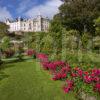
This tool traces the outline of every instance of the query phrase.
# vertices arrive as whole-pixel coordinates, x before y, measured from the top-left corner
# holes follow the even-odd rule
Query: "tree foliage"
[[[0,36],[1,38],[6,35],[7,35],[9,26],[8,27],[5,23],[1,22],[0,23]]]
[[[48,53],[52,50],[53,44],[53,38],[48,34],[47,36],[43,37],[42,41],[41,42],[41,47],[43,52]]]
[[[94,19],[96,30],[96,35],[99,35],[100,37],[100,17],[98,17],[95,21]]]
[[[53,20],[51,22],[49,31],[52,32],[56,32],[54,33],[61,32],[62,31],[61,18],[59,14],[55,15]]]
[[[55,16],[58,16],[59,18],[59,15],[63,26],[67,28],[68,29],[75,29],[80,31],[80,33],[84,33],[82,32],[85,31],[85,30],[91,33],[92,34],[94,33],[95,29],[93,20],[97,18],[100,14],[100,0],[64,0],[64,3],[60,6],[59,11],[60,9],[60,13]]]
[[[6,37],[3,37],[1,45],[2,50],[4,51],[10,47],[10,38],[8,36],[4,36]]]

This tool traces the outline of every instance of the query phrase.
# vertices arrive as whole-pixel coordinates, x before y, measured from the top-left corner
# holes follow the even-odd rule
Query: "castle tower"
[[[38,30],[36,31],[40,31],[38,32],[42,31],[42,17],[40,13],[40,11],[37,17],[37,28]]]
[[[8,26],[10,22],[10,20],[8,19],[6,19],[5,22]]]

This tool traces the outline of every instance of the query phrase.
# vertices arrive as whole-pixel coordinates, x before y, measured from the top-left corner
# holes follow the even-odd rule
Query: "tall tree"
[[[3,37],[1,45],[1,47],[3,51],[7,50],[10,46],[10,38],[8,36],[4,36],[6,37]]]
[[[9,26],[2,22],[0,22],[0,38],[1,38],[6,35],[7,35]]]
[[[93,40],[94,40],[94,47],[99,50],[100,53],[100,17],[98,17],[95,21],[94,19],[96,30],[96,35]]]
[[[83,31],[87,31],[93,34],[95,30],[94,24],[93,20],[97,18],[100,14],[100,0],[63,0],[64,2],[60,7],[60,9],[59,7],[60,13],[56,16],[59,16],[60,14],[61,20],[61,21],[64,27],[78,30],[81,32],[79,33],[83,33]]]
[[[55,32],[55,33],[63,31],[62,30],[61,20],[61,16],[62,15],[58,14],[57,15],[56,14],[51,22],[49,30],[51,32]]]
[[[98,17],[95,21],[94,19],[96,30],[96,35],[99,35],[100,37],[100,17]]]

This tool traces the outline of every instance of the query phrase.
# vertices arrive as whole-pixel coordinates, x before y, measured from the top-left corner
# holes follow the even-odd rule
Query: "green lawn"
[[[72,93],[68,94],[64,94],[61,88],[63,83],[64,82],[58,81],[54,81],[50,80],[51,78],[50,74],[46,71],[43,70],[40,66],[38,62],[29,60],[31,61],[25,62],[21,62],[8,64],[4,66],[2,70],[0,70],[0,100],[75,100],[74,95]]]

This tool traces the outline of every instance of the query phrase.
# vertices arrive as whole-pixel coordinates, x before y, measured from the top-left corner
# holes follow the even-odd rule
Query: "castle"
[[[40,15],[39,14],[36,18],[32,19],[24,19],[20,18],[20,17],[15,20],[11,21],[12,20],[7,19],[5,23],[9,26],[9,32],[47,32],[49,28],[50,20],[48,18],[44,18]]]

